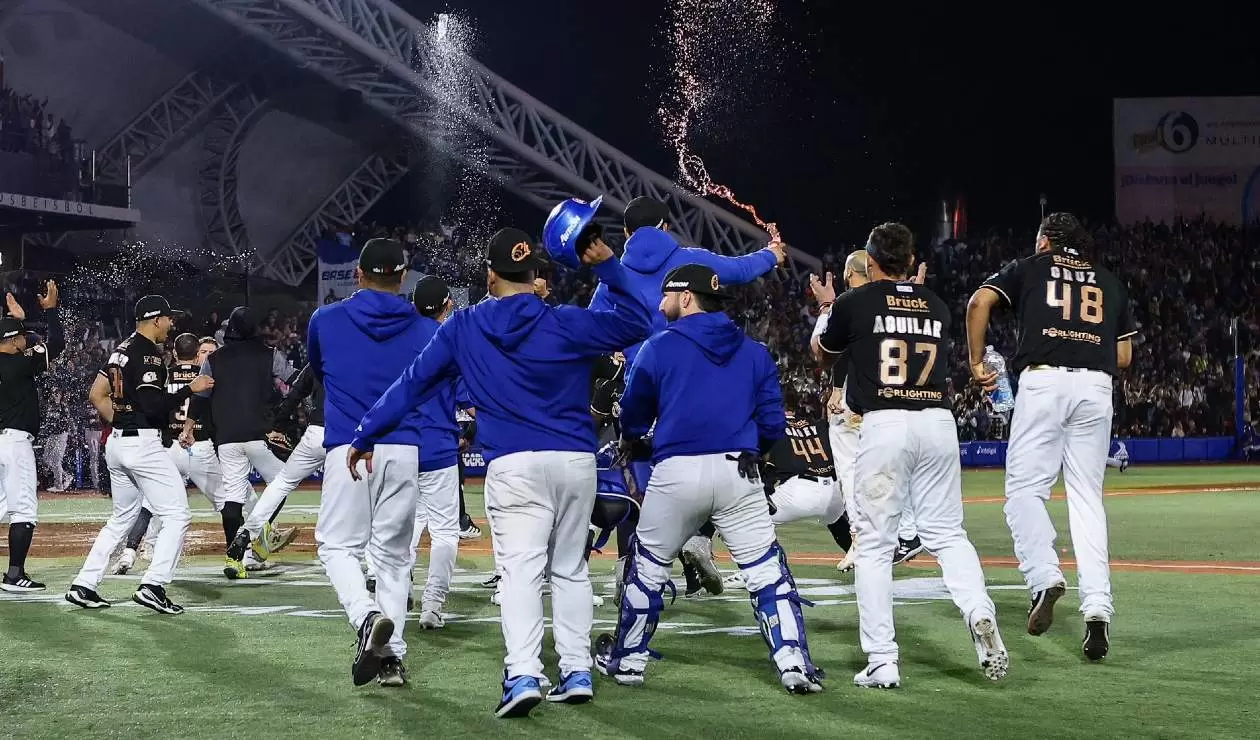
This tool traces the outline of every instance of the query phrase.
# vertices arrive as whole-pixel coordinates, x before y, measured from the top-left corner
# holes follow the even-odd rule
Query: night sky
[[[709,125],[692,141],[716,178],[759,206],[795,246],[815,252],[860,241],[873,224],[894,218],[926,231],[940,196],[956,192],[967,197],[970,227],[1035,228],[1042,191],[1052,210],[1071,210],[1094,220],[1112,215],[1112,97],[1260,94],[1260,52],[1242,24],[1187,6],[1140,6],[1135,18],[1046,16],[1046,5],[1001,17],[967,17],[943,9],[915,13],[898,4],[884,4],[894,14],[881,18],[842,2],[779,0],[779,38],[742,91],[734,84],[727,98],[740,101],[722,125]],[[672,158],[654,117],[666,77],[665,0],[601,3],[572,0],[487,1],[447,5],[427,0],[395,0],[423,20],[442,9],[470,7],[481,38],[476,55],[492,69],[628,154],[670,178],[675,175]]]

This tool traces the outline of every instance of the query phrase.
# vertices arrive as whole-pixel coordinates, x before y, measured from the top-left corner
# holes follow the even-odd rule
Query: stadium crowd
[[[1245,356],[1250,419],[1260,419],[1260,353],[1253,339],[1260,336],[1260,285],[1260,233],[1198,220],[1175,226],[1144,224],[1123,228],[1110,224],[1093,228],[1100,260],[1128,282],[1132,312],[1139,328],[1133,367],[1117,385],[1115,429],[1116,436],[1233,436],[1233,318],[1238,317],[1238,341]],[[966,302],[978,284],[1009,261],[1031,252],[1035,234],[991,231],[970,239],[941,241],[920,252],[929,265],[928,284],[953,306],[954,351],[950,360],[952,397],[961,440],[1002,440],[1008,431],[1005,416],[993,413],[983,393],[968,381],[963,328]],[[789,276],[737,288],[730,312],[752,336],[765,343],[775,356],[786,386],[796,391],[806,414],[820,415],[831,381],[817,369],[806,348],[817,312],[804,281]],[[41,431],[51,486],[67,484],[76,449],[95,452],[88,441],[98,427],[84,397],[93,374],[119,336],[103,315],[80,322],[47,386],[50,412]],[[484,269],[466,231],[441,225],[389,227],[372,224],[347,229],[356,244],[376,236],[392,236],[406,244],[412,269],[442,276],[454,285],[468,285],[473,302],[484,294]],[[262,334],[297,368],[305,363],[305,326],[310,313],[284,315],[272,309],[263,321]],[[595,286],[587,271],[559,271],[549,276],[549,289],[560,302],[587,305]],[[994,321],[989,341],[1008,358],[1014,353],[1015,335],[1009,313]],[[224,311],[188,321],[181,329],[221,338]],[[825,268],[839,277],[847,250],[829,249],[822,257]],[[22,296],[33,296],[35,283],[8,284]]]
[[[0,88],[0,151],[26,153],[64,164],[69,166],[73,164],[73,140],[71,128],[64,119],[58,117],[48,109],[47,100],[40,100],[31,94],[23,94],[6,86]]]

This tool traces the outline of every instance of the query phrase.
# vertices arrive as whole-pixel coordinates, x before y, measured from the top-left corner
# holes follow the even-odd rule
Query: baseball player
[[[414,556],[412,541],[418,497],[420,426],[416,403],[396,409],[395,424],[378,435],[373,455],[366,458],[366,475],[357,470],[350,446],[360,419],[424,348],[428,335],[412,303],[398,295],[406,272],[406,258],[400,241],[376,238],[364,244],[355,273],[360,290],[340,302],[322,306],[312,316],[308,329],[310,367],[325,390],[324,447],[335,464],[325,465],[320,512],[315,534],[319,557],[359,640],[351,672],[355,686],[377,679],[382,686],[403,686],[406,682],[404,629]],[[369,594],[360,565],[366,549],[376,569],[376,594]]]
[[[1115,452],[1109,454],[1106,460],[1107,467],[1116,468],[1122,473],[1126,472],[1129,466],[1129,455],[1125,443],[1118,439],[1114,444],[1115,448]]]
[[[830,355],[847,354],[846,403],[863,417],[854,477],[860,547],[855,568],[861,644],[868,657],[868,667],[854,676],[854,685],[870,688],[894,688],[900,685],[899,654],[893,626],[892,573],[899,517],[907,505],[916,513],[919,534],[939,562],[945,582],[970,631],[981,669],[990,681],[1005,677],[1010,660],[997,628],[994,604],[988,596],[979,558],[964,529],[960,461],[956,426],[946,393],[949,350],[949,307],[938,295],[909,279],[914,262],[912,233],[904,225],[887,222],[871,231],[866,247],[871,282],[836,298],[829,282],[811,278],[811,287],[821,304],[831,303],[827,326],[817,342]]]
[[[212,443],[209,417],[194,422],[192,444],[185,446],[178,442],[187,420],[191,396],[170,410],[168,423],[164,429],[163,441],[182,479],[190,479],[218,512],[223,510],[218,497],[221,485],[221,474],[218,460]],[[188,332],[176,337],[174,343],[174,361],[168,369],[167,393],[177,394],[198,375],[203,362],[219,345],[210,337],[199,339]],[[152,512],[147,506],[142,508],[127,536],[124,548],[112,570],[113,574],[126,574],[135,564],[139,548],[148,531],[150,537],[157,537],[161,522],[154,522]],[[224,522],[225,534],[228,524],[225,518]]]
[[[268,447],[265,439],[271,428],[270,410],[277,392],[277,382],[284,383],[292,373],[283,356],[265,344],[258,333],[258,322],[251,309],[241,306],[229,315],[225,346],[207,357],[200,370],[201,374],[216,378],[219,392],[205,391],[195,395],[188,411],[181,442],[191,444],[194,424],[208,409],[214,420],[213,437],[218,453],[222,477],[221,511],[227,547],[231,545],[245,520],[245,506],[253,501],[255,493],[248,476],[252,467],[268,484],[279,474],[283,464]],[[224,574],[230,581],[247,577],[244,560],[225,557]]]
[[[595,434],[589,411],[591,372],[595,358],[644,339],[651,325],[650,309],[633,295],[625,272],[588,218],[574,222],[575,251],[617,297],[617,309],[598,311],[569,306],[550,307],[533,292],[535,273],[549,263],[546,254],[520,229],[506,228],[494,235],[487,248],[488,290],[493,298],[450,316],[415,362],[364,417],[352,446],[351,464],[366,455],[405,412],[439,392],[455,375],[461,376],[477,410],[478,432],[487,466],[484,491],[497,565],[502,571],[502,628],[507,649],[502,698],[495,712],[498,717],[525,717],[542,699],[543,577],[550,572],[553,629],[561,676],[547,696],[551,702],[581,703],[593,698],[590,644],[593,610],[585,547],[596,491]]]
[[[65,344],[57,308],[58,290],[54,281],[45,283],[45,294],[38,299],[48,325],[48,343],[29,344],[22,323],[27,314],[11,293],[5,295],[9,316],[0,319],[0,519],[9,514],[9,566],[0,582],[0,589],[9,592],[31,592],[45,590],[45,585],[30,578],[24,570],[37,519],[37,485],[35,460],[32,444],[40,424],[40,405],[35,381],[37,377],[47,372],[51,362],[60,356]]]
[[[200,375],[174,394],[166,392],[167,372],[161,348],[179,312],[173,311],[165,298],[153,294],[140,299],[135,305],[136,331],[116,347],[95,379],[88,397],[103,419],[113,427],[105,453],[111,481],[113,512],[94,542],[84,565],[64,597],[71,603],[90,610],[110,606],[96,591],[108,565],[110,554],[130,529],[144,500],[162,523],[151,562],[132,600],[162,614],[181,614],[184,608],[170,601],[164,588],[172,579],[191,518],[184,481],[162,442],[162,429],[168,424],[171,411],[182,406],[191,394],[214,387],[214,379]]]
[[[1019,380],[1006,463],[1006,515],[1020,569],[1032,594],[1027,629],[1031,635],[1041,635],[1052,625],[1054,604],[1065,592],[1065,583],[1054,544],[1056,533],[1045,505],[1052,486],[1062,470],[1068,500],[1070,532],[1077,564],[1081,610],[1085,620],[1084,656],[1100,661],[1109,651],[1109,624],[1113,613],[1103,483],[1112,422],[1113,377],[1132,362],[1131,338],[1136,332],[1123,282],[1093,261],[1091,238],[1073,215],[1055,212],[1041,222],[1034,255],[1011,263],[983,283],[969,301],[966,318],[972,377],[987,390],[996,387],[996,375],[981,363],[991,310],[999,304],[1013,307],[1019,325],[1018,342],[1012,368]]]
[[[595,652],[598,669],[621,685],[641,685],[649,658],[656,655],[648,646],[664,606],[663,595],[673,562],[685,541],[710,517],[747,579],[754,612],[785,690],[801,694],[822,691],[821,677],[810,659],[798,594],[783,550],[778,544],[759,480],[757,458],[784,435],[785,419],[775,364],[766,348],[746,336],[723,311],[726,296],[713,269],[696,263],[676,268],[665,277],[661,310],[670,323],[667,329],[643,344],[629,374],[621,405],[622,434],[627,438],[642,436],[655,421],[652,457],[654,466],[640,513],[635,553],[626,576],[616,636],[601,635]]]

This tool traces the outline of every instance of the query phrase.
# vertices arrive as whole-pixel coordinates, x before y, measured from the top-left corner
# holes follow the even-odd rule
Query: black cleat
[[[1085,657],[1091,661],[1099,661],[1106,657],[1109,651],[1109,623],[1102,620],[1095,619],[1085,621],[1086,632],[1082,646]]]
[[[919,537],[917,535],[910,540],[899,539],[897,548],[892,563],[894,566],[902,564],[913,559],[925,549]]]
[[[227,558],[234,561],[243,561],[251,543],[251,538],[248,530],[241,526],[239,531],[228,546],[226,553]]]
[[[368,592],[374,594],[376,593],[376,586],[377,584],[375,578],[368,577],[365,583],[365,586]]]
[[[97,609],[108,608],[112,605],[105,600],[94,590],[81,586],[73,585],[65,595],[65,600],[74,605],[87,609]]]
[[[400,659],[390,656],[381,659],[378,680],[379,685],[389,687],[400,687],[406,685],[407,681],[406,674],[406,670]]]
[[[481,583],[481,587],[493,589],[498,587],[498,585],[502,579],[502,577],[499,573],[495,573]]]
[[[1030,635],[1038,636],[1045,633],[1053,623],[1053,611],[1055,603],[1065,594],[1066,588],[1065,583],[1058,583],[1033,595],[1028,615],[1027,630]]]
[[[0,581],[0,589],[6,592],[21,593],[43,591],[46,589],[46,585],[42,583],[33,581],[23,572],[18,578],[11,578],[6,574]]]
[[[394,623],[376,610],[368,614],[358,631],[358,643],[356,656],[352,665],[352,679],[355,686],[362,686],[379,676],[382,664],[382,658],[379,653],[387,644],[394,631]]]
[[[164,587],[150,584],[142,584],[133,595],[132,600],[136,603],[149,608],[159,613],[170,615],[177,615],[184,613],[184,608],[170,601],[166,594]]]

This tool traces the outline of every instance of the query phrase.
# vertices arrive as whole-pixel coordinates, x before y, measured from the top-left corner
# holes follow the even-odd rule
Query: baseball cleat
[[[232,541],[227,547],[226,554],[227,559],[234,561],[243,561],[248,550],[249,550],[251,537],[248,530],[242,527],[235,536]]]
[[[375,577],[368,576],[365,582],[365,587],[368,592],[372,594],[376,594],[376,587],[377,585]]]
[[[493,605],[501,606],[502,595],[500,589],[496,588],[491,596],[490,601]]]
[[[885,689],[900,688],[900,677],[897,661],[868,665],[868,667],[854,676],[853,682],[855,686],[863,688],[876,688]]]
[[[482,530],[475,524],[471,518],[461,521],[461,528],[458,534],[458,538],[462,540],[476,539],[482,537]]]
[[[602,607],[605,602],[604,598],[597,594],[592,593],[592,607]]]
[[[820,675],[807,674],[801,667],[794,667],[780,672],[780,678],[781,684],[788,693],[802,695],[821,692],[823,688]]]
[[[1065,594],[1066,586],[1062,581],[1032,595],[1027,624],[1027,632],[1031,635],[1038,636],[1045,633],[1053,623],[1053,611],[1055,602]]]
[[[406,685],[407,681],[406,674],[406,670],[400,659],[390,656],[381,659],[380,670],[377,677],[379,685],[387,687],[400,687]]]
[[[612,651],[616,640],[611,634],[603,633],[597,639],[595,649],[595,664],[599,673],[614,680],[618,684],[624,686],[642,686],[644,682],[644,671],[640,670],[627,669],[618,665],[613,667]]]
[[[589,671],[576,671],[560,676],[559,683],[546,696],[547,701],[556,703],[579,704],[588,702],[593,699],[593,677]]]
[[[720,595],[723,590],[722,576],[713,559],[711,542],[708,538],[697,535],[692,537],[684,544],[679,556],[684,565],[694,568],[700,579],[701,584],[712,596]]]
[[[1109,651],[1109,622],[1099,619],[1090,619],[1085,622],[1086,632],[1082,646],[1085,657],[1092,661],[1099,661],[1106,657]]]
[[[503,684],[503,695],[501,701],[495,711],[495,716],[499,718],[519,718],[528,716],[531,710],[542,701],[542,694],[538,679],[532,676],[518,676],[516,677],[505,677]]]
[[[483,588],[497,588],[502,578],[501,574],[496,572],[480,584]]]
[[[125,548],[120,555],[111,573],[115,575],[126,575],[135,564],[137,556],[137,551],[132,548]]]
[[[184,608],[174,603],[167,597],[164,587],[151,584],[142,584],[133,595],[132,600],[136,603],[149,608],[159,613],[170,615],[177,615],[184,613]]]
[[[1126,456],[1126,458],[1121,459],[1119,469],[1120,473],[1125,473],[1129,467],[1129,460]]]
[[[382,663],[380,651],[384,649],[394,632],[394,623],[376,610],[366,616],[358,631],[358,643],[356,655],[352,665],[352,679],[355,686],[365,685],[380,674]]]
[[[985,617],[976,621],[970,628],[979,663],[984,674],[990,681],[998,681],[1006,676],[1009,668],[1009,656],[997,628],[995,621],[992,617]]]
[[[230,580],[238,580],[247,578],[247,574],[244,563],[240,560],[232,559],[230,556],[225,559],[225,564],[223,570],[225,577]]]
[[[96,591],[83,586],[73,585],[65,595],[65,600],[74,605],[87,609],[95,609],[108,608],[112,605],[100,596]]]
[[[724,588],[743,590],[747,588],[747,580],[745,574],[741,571],[737,571],[725,577],[722,581]]]
[[[299,528],[295,526],[294,527],[280,528],[273,527],[269,530],[271,535],[267,541],[267,548],[270,554],[274,554],[283,550],[293,543],[300,532]]]
[[[247,558],[244,562],[246,572],[259,572],[269,570],[276,566],[276,564],[269,560],[260,561],[256,559],[251,559]]]
[[[441,604],[434,602],[423,603],[419,620],[420,628],[427,630],[435,630],[444,628],[445,624],[444,620],[440,612]]]
[[[925,549],[919,537],[917,535],[909,540],[898,539],[898,547],[894,555],[893,566],[899,565],[913,559]]]
[[[153,543],[146,540],[141,546],[137,552],[137,560],[143,562],[152,562],[153,556]]]
[[[28,575],[23,572],[18,578],[11,578],[6,574],[0,581],[0,589],[6,592],[21,593],[43,591],[47,588],[45,584],[30,579]]]

